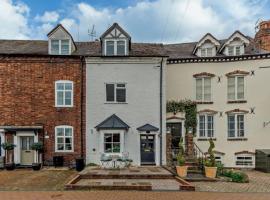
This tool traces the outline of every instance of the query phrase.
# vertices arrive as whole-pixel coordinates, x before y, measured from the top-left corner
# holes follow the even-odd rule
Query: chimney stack
[[[262,21],[258,26],[259,29],[255,36],[255,42],[258,48],[268,51],[270,51],[270,20],[267,21]]]

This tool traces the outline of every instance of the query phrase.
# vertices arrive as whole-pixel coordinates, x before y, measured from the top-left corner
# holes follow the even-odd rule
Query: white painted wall
[[[255,60],[234,62],[212,63],[199,63],[171,64],[167,65],[167,81],[166,85],[167,97],[168,100],[180,100],[185,98],[195,100],[195,79],[192,74],[203,72],[208,72],[217,75],[212,80],[212,98],[214,103],[209,105],[198,105],[198,110],[210,109],[224,113],[222,117],[219,116],[219,113],[215,115],[214,119],[215,123],[214,126],[215,130],[214,134],[216,139],[215,143],[217,151],[224,152],[224,162],[226,167],[235,167],[235,152],[244,151],[244,150],[248,151],[255,152],[255,149],[270,149],[270,124],[264,128],[263,123],[270,121],[270,108],[269,104],[270,100],[270,92],[268,88],[270,84],[270,68],[259,68],[262,67],[270,66],[270,59],[265,59],[263,60]],[[255,71],[255,76],[247,75],[245,78],[245,96],[248,103],[234,104],[227,104],[227,78],[225,74],[236,70]],[[255,114],[251,114],[249,113],[245,115],[245,133],[248,140],[246,141],[227,141],[227,118],[226,111],[239,108],[240,109],[249,110],[253,107],[255,107]],[[198,141],[195,137],[195,141],[204,152],[206,152],[209,146],[209,142],[205,141]],[[221,82],[218,84],[218,76],[221,77]]]
[[[144,124],[149,123],[159,128],[160,126],[159,120],[160,114],[160,68],[156,66],[160,66],[161,58],[125,58],[121,59],[99,58],[87,58],[86,61],[87,64],[86,69],[86,157],[87,163],[93,163],[100,164],[100,155],[103,150],[103,146],[100,141],[102,141],[101,135],[101,131],[98,132],[94,127],[111,115],[115,114],[131,127],[128,132],[124,133],[124,151],[129,153],[130,158],[133,159],[133,165],[140,165],[140,140],[139,133],[136,129]],[[127,103],[121,104],[115,104],[105,103],[106,95],[105,84],[109,82],[116,82],[126,83]],[[166,163],[165,152],[166,147],[165,136],[165,132],[166,128],[165,123],[165,83],[163,86],[163,97],[164,101],[163,110],[163,132],[164,136],[163,157],[163,163]],[[156,145],[156,164],[159,164],[159,136],[157,136]],[[164,73],[164,83],[166,78]],[[154,134],[159,134],[159,132]]]

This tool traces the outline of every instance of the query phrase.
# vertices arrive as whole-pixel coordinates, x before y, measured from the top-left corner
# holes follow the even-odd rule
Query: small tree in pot
[[[208,152],[209,157],[206,159],[205,164],[205,173],[206,177],[211,178],[215,178],[217,173],[217,168],[216,164],[215,157],[213,150],[215,147],[215,145],[212,139],[212,137],[209,141],[210,147],[209,145]]]
[[[32,166],[33,170],[40,170],[41,168],[41,164],[40,159],[41,161],[40,156],[41,154],[39,153],[43,151],[43,143],[39,142],[35,142],[37,143],[33,143],[31,147],[31,149],[36,151],[36,159],[34,160],[38,161],[36,163],[32,163]]]
[[[15,164],[13,160],[13,153],[8,153],[13,150],[14,150],[14,149],[16,145],[13,145],[15,144],[8,142],[4,142],[6,143],[2,143],[1,147],[2,145],[2,147],[5,151],[5,163],[6,161],[5,166],[5,168],[8,170],[14,170],[15,168]]]
[[[183,138],[181,138],[179,142],[179,153],[177,155],[177,164],[176,169],[178,176],[182,177],[186,177],[187,175],[187,170],[188,166],[185,166],[184,148],[183,145]]]

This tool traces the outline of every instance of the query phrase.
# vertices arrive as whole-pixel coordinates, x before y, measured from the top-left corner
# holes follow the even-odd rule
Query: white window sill
[[[73,105],[67,106],[61,106],[55,105],[55,108],[70,108],[75,107]]]
[[[56,150],[55,153],[74,153],[74,150],[68,151],[62,151]]]
[[[228,136],[227,141],[246,141],[249,139],[245,137],[229,137]]]
[[[196,139],[198,140],[196,141],[209,141],[211,139],[214,141],[218,140],[214,137],[200,137]]]

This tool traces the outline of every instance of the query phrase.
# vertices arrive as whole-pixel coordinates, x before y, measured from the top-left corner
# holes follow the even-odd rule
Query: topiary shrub
[[[183,139],[181,136],[179,143],[179,151],[177,155],[177,162],[179,166],[184,166],[185,162],[184,151],[183,143]]]
[[[213,150],[215,147],[215,145],[212,139],[212,137],[209,141],[210,147],[209,145],[208,152],[209,157],[210,158],[206,159],[205,164],[206,167],[216,167],[215,155],[214,154]]]

